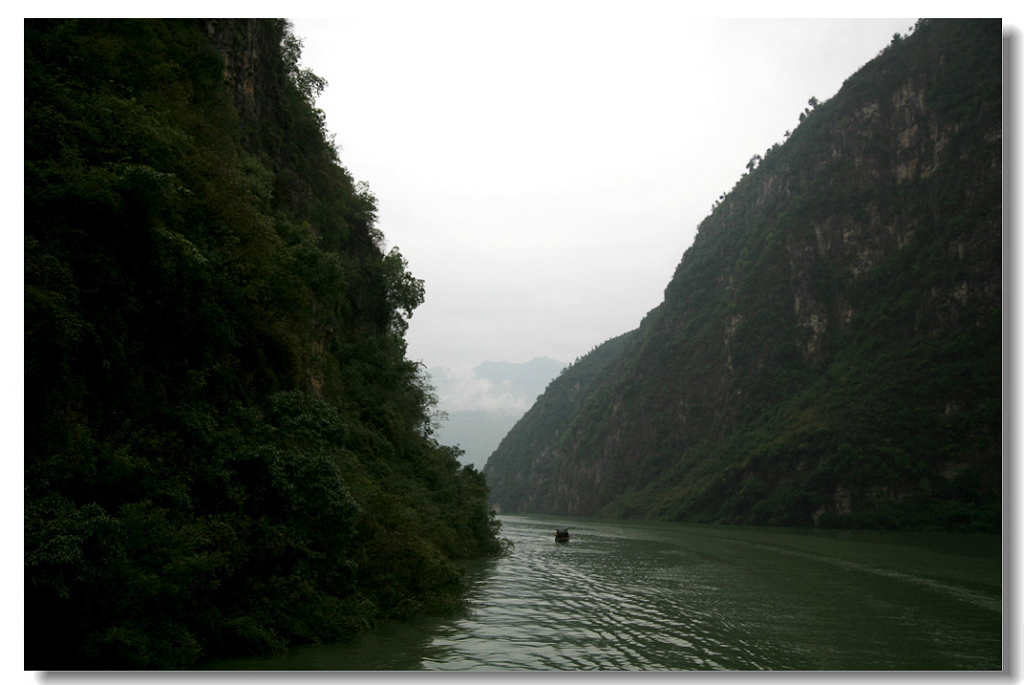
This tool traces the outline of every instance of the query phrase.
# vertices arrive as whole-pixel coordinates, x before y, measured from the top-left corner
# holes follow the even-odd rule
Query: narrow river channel
[[[506,558],[474,564],[467,569],[468,607],[457,615],[386,624],[348,644],[297,649],[275,658],[222,661],[210,669],[405,670],[1000,670],[1003,658],[1001,539],[996,535],[849,532],[603,521],[532,516],[502,516],[502,535],[514,541],[515,551]],[[568,544],[553,541],[554,527],[569,526],[572,537]]]

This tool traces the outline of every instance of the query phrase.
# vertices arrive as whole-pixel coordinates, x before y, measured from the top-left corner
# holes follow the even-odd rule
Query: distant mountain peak
[[[481,468],[508,431],[544,391],[553,378],[557,377],[566,364],[547,358],[535,358],[525,363],[497,361],[484,362],[469,370],[454,370],[443,367],[433,367],[428,370],[435,385],[439,401],[439,407],[449,418],[438,431],[441,443],[457,445],[464,450],[463,462],[475,464]]]

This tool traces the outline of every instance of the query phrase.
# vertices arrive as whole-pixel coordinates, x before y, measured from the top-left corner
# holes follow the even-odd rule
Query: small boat
[[[569,542],[569,532],[567,528],[562,529],[556,529],[555,533],[554,538],[556,542]]]

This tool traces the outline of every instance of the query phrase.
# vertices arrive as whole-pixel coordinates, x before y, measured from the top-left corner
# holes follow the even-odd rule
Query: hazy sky
[[[499,5],[457,3],[446,5],[365,5],[325,18],[293,18],[294,33],[304,42],[303,63],[330,83],[318,102],[339,147],[343,165],[378,197],[379,227],[408,260],[412,274],[426,282],[426,302],[414,313],[408,333],[409,357],[430,366],[467,367],[488,360],[518,362],[545,356],[570,363],[604,341],[636,327],[647,312],[659,304],[675,268],[716,199],[735,185],[752,156],[783,140],[813,95],[823,102],[837,92],[843,81],[886,46],[895,32],[907,33],[915,18],[856,20],[750,20],[695,18],[668,13],[687,4],[604,4]]]

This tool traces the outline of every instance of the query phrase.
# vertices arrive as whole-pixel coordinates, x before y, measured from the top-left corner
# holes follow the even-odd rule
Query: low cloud
[[[530,408],[548,385],[565,367],[564,363],[546,357],[533,359],[527,363],[484,362],[474,367],[467,365],[456,367],[432,367],[428,371],[438,398],[438,409],[446,413],[449,418],[439,424],[437,437],[442,444],[458,446],[464,451],[461,461],[481,469],[504,437]]]
[[[495,382],[489,379],[478,376],[475,369],[467,367],[459,368],[435,367],[429,371],[437,392],[440,409],[450,414],[462,412],[485,412],[499,415],[518,416],[526,412],[536,400],[536,396],[515,387],[511,381]]]

